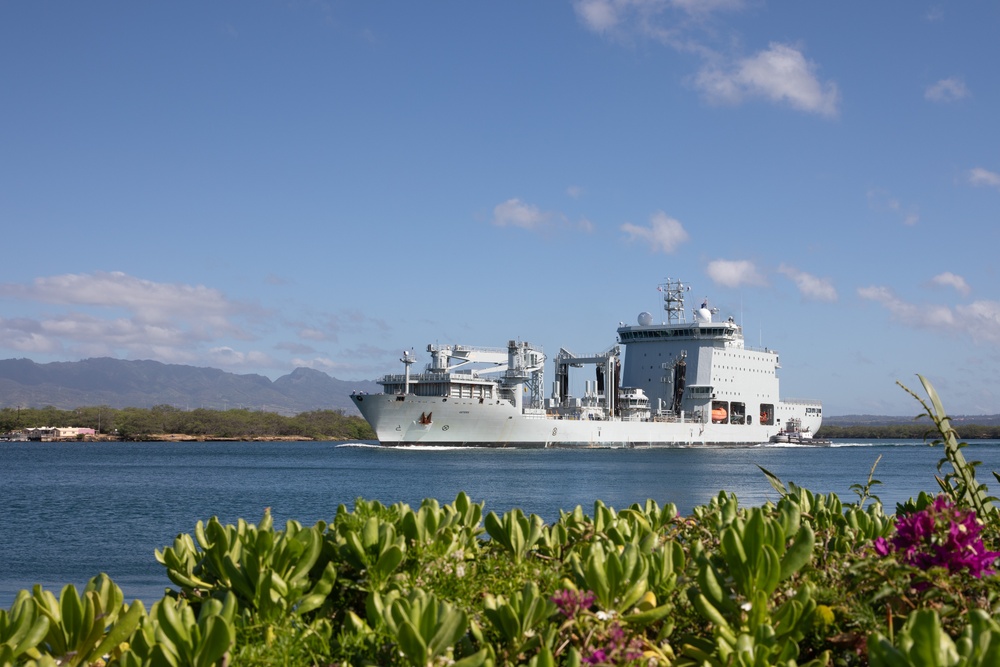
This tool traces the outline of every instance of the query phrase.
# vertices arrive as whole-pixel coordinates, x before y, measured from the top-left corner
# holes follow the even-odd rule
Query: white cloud
[[[276,325],[275,313],[231,299],[219,290],[197,285],[159,283],[114,271],[41,277],[26,283],[0,283],[0,299],[23,302],[23,307],[35,311],[31,316],[0,318],[0,348],[26,355],[62,358],[109,357],[132,359],[154,359],[162,362],[214,366],[255,373],[265,369],[287,370],[288,362],[272,355],[277,349],[292,355],[319,354],[309,342],[337,340],[338,334],[361,332],[369,336],[388,329],[387,323],[358,309],[343,309],[334,313],[312,313],[308,322],[281,322],[301,331],[302,342],[269,344],[267,350],[241,341],[258,341]]]
[[[747,260],[720,260],[710,261],[706,270],[708,275],[715,283],[727,287],[738,287],[742,285],[763,285],[767,282],[753,263]]]
[[[494,209],[493,224],[503,227],[512,226],[527,229],[537,229],[548,223],[551,218],[550,214],[543,213],[538,207],[524,202],[517,198],[512,198],[498,205]]]
[[[661,252],[668,254],[674,252],[679,245],[690,238],[680,221],[670,217],[661,210],[651,215],[649,227],[642,227],[628,223],[621,225],[621,230],[627,234],[630,241],[640,240],[646,242],[654,252]]]
[[[584,193],[584,189],[579,186],[569,186],[566,191],[567,195],[573,199],[577,199],[581,197]]]
[[[886,309],[894,319],[905,325],[956,335],[965,335],[975,341],[1000,344],[1000,302],[985,300],[977,301],[967,305],[959,305],[953,309],[947,306],[932,304],[912,304],[897,297],[889,288],[882,286],[872,286],[858,289],[858,293],[861,298],[876,302]]]
[[[278,365],[273,358],[262,352],[252,350],[247,352],[240,351],[228,346],[220,346],[209,349],[209,359],[212,366],[247,368],[274,367]]]
[[[731,32],[719,28],[715,19],[724,12],[740,10],[749,4],[744,0],[574,0],[574,9],[581,22],[587,29],[612,39],[628,42],[633,37],[651,39],[679,52],[695,54],[704,60],[704,65],[691,81],[711,103],[737,105],[748,99],[760,98],[811,113],[834,117],[838,114],[839,94],[837,85],[831,81],[821,82],[816,75],[816,64],[806,60],[800,49],[786,44],[774,42],[753,56],[741,58],[721,55],[713,44],[720,42],[720,35]],[[722,50],[728,49],[739,40],[729,40]]]
[[[163,361],[189,360],[194,358],[191,351],[207,339],[204,334],[185,325],[161,326],[145,324],[129,318],[117,318],[105,319],[84,313],[73,312],[45,316],[37,319],[21,318],[14,320],[0,320],[0,347],[29,353],[46,354],[68,352],[78,356],[118,356],[122,354],[132,358],[153,358]]]
[[[951,102],[963,99],[969,96],[970,93],[961,77],[950,77],[939,81],[927,87],[924,95],[925,99],[936,102]]]
[[[120,272],[98,272],[91,274],[69,274],[37,278],[30,284],[8,283],[0,285],[0,295],[52,304],[121,309],[131,312],[134,320],[141,323],[169,326],[178,319],[197,322],[200,330],[234,332],[236,328],[229,318],[235,314],[249,311],[248,306],[227,300],[220,291],[202,286],[161,283],[140,279]]]
[[[594,227],[593,223],[586,219],[581,219],[576,222],[571,222],[564,214],[557,212],[546,212],[517,198],[512,198],[496,206],[494,210],[493,224],[500,227],[516,227],[533,231],[571,230],[588,233],[593,231]],[[572,190],[568,192],[573,197]]]
[[[948,307],[935,305],[917,305],[906,302],[896,296],[889,288],[882,286],[872,286],[858,289],[858,294],[864,299],[875,301],[881,305],[887,310],[898,320],[908,325],[926,328],[934,328],[953,327],[955,323],[954,315]]]
[[[0,283],[0,296],[34,304],[44,304],[50,311],[36,317],[0,320],[0,347],[35,354],[64,354],[72,356],[104,356],[159,360],[170,363],[203,363],[215,353],[201,346],[224,338],[249,340],[253,337],[246,325],[256,323],[265,314],[261,309],[231,300],[217,290],[201,286],[161,283],[141,279],[118,272],[96,272],[92,274],[70,274],[37,278],[29,283]],[[263,358],[252,353],[245,353],[244,362],[255,363]]]
[[[574,3],[574,8],[578,16],[589,29],[601,33],[615,27],[618,23],[622,3],[609,0],[580,0]]]
[[[790,266],[783,264],[779,266],[778,271],[792,280],[796,285],[803,297],[821,301],[836,301],[838,297],[836,290],[828,279],[818,277]]]
[[[617,30],[636,32],[654,35],[662,35],[665,31],[661,23],[677,22],[687,17],[703,17],[716,11],[737,9],[745,4],[744,0],[575,0],[573,4],[578,17],[588,29],[602,34]],[[657,17],[661,17],[658,23]]]
[[[964,296],[967,296],[971,291],[970,287],[962,276],[954,274],[950,272],[945,272],[932,277],[931,282],[936,285],[955,288],[954,289]]]
[[[386,364],[391,362],[393,355],[398,357],[399,352],[392,353],[384,350],[378,360],[370,363],[350,363],[340,362],[325,356],[303,357],[292,358],[291,363],[296,368],[304,367],[324,372],[331,375],[346,375],[365,378],[371,378],[385,373]]]
[[[816,75],[816,65],[806,59],[800,50],[786,44],[771,43],[768,48],[750,57],[739,60],[727,66],[708,64],[695,76],[694,83],[710,102],[722,104],[739,104],[750,98],[762,98],[778,103],[786,104],[796,109],[833,118],[838,113],[839,93],[837,85],[832,82],[821,82]]]
[[[972,338],[996,343],[1000,343],[1000,302],[985,300],[980,300],[967,305],[958,305],[955,310],[963,330],[969,333]]]
[[[46,332],[42,324],[36,320],[24,318],[8,319],[0,319],[0,347],[16,350],[28,354],[45,354],[59,351],[61,346],[58,340]]]
[[[980,167],[972,168],[968,173],[968,179],[970,183],[975,186],[983,186],[992,187],[1000,189],[1000,174],[985,169]]]

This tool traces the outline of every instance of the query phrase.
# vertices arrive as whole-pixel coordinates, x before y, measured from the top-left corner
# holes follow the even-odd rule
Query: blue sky
[[[823,399],[827,414],[916,414],[919,407],[894,381],[918,387],[917,372],[931,378],[952,414],[1000,413],[1000,282],[997,271],[1000,201],[1000,39],[1000,4],[985,1],[804,3],[730,0],[604,0],[520,2],[64,2],[0,0],[0,212],[4,251],[0,267],[0,358],[26,357],[42,363],[105,356],[210,366],[275,378],[304,365],[343,379],[370,379],[398,370],[401,349],[413,347],[424,362],[427,342],[501,346],[513,338],[585,355],[613,345],[616,327],[646,309],[661,319],[656,285],[671,276],[743,323],[748,343],[780,350],[784,396]]]

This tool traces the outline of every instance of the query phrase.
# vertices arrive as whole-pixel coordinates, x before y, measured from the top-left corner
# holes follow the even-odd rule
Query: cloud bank
[[[746,3],[741,0],[578,0],[573,4],[578,18],[588,30],[610,38],[626,41],[632,36],[654,40],[681,53],[694,53],[702,59],[702,65],[691,78],[693,85],[710,104],[737,105],[749,100],[760,99],[802,111],[832,118],[838,115],[840,95],[836,82],[821,80],[818,75],[818,65],[805,57],[802,49],[787,43],[773,42],[752,55],[726,54],[711,47],[709,36],[719,31],[707,28],[717,15],[742,9]],[[943,91],[940,95],[957,94],[955,85],[942,83]]]
[[[890,288],[883,286],[871,286],[858,289],[858,295],[863,299],[875,302],[884,308],[894,320],[908,326],[954,335],[965,336],[977,342],[992,344],[1000,344],[1000,302],[988,300],[978,300],[969,304],[957,305],[953,307],[936,304],[917,304],[908,302],[895,295]]]
[[[197,364],[238,369],[287,368],[287,364],[254,347],[272,313],[258,306],[231,299],[218,290],[200,285],[155,282],[118,272],[97,271],[89,274],[68,274],[40,277],[28,283],[0,283],[0,299],[23,302],[34,315],[15,318],[0,318],[0,347],[28,355],[50,355],[76,357],[110,357],[134,359],[154,359],[167,363]]]

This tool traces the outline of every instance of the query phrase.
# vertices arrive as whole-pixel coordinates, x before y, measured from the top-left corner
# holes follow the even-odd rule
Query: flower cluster
[[[593,610],[596,600],[594,592],[563,589],[550,598],[567,620],[561,629],[568,632],[569,641],[575,645],[580,652],[582,664],[602,666],[625,664],[640,659],[643,654],[643,643],[638,637],[629,637],[620,623],[615,619],[615,611]]]
[[[609,626],[603,636],[594,637],[595,643],[600,645],[589,653],[581,662],[592,665],[617,665],[630,662],[642,658],[642,644],[637,638],[628,639],[621,625],[616,621]]]
[[[933,567],[944,567],[952,574],[966,569],[973,577],[993,574],[992,566],[1000,553],[987,550],[981,537],[981,525],[974,510],[958,508],[945,495],[939,495],[929,507],[899,519],[896,526],[896,534],[889,540],[879,536],[874,543],[875,551],[882,556],[897,551],[904,563],[926,570]]]
[[[595,595],[589,591],[584,592],[568,589],[563,589],[556,593],[551,600],[558,608],[561,613],[568,618],[572,619],[582,610],[588,610],[594,603],[596,599]]]

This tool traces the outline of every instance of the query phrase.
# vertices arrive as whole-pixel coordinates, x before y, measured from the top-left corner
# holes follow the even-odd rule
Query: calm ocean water
[[[57,593],[66,582],[79,586],[98,573],[106,571],[130,599],[139,598],[148,604],[160,598],[168,582],[152,551],[170,544],[179,532],[192,532],[196,522],[216,515],[224,522],[257,521],[269,506],[278,526],[291,517],[305,524],[332,519],[339,503],[351,505],[357,497],[416,505],[427,496],[449,503],[461,490],[499,514],[516,507],[552,522],[561,510],[581,505],[590,515],[595,498],[619,509],[651,497],[661,504],[673,501],[684,514],[726,488],[751,506],[777,497],[757,465],[815,492],[836,492],[846,503],[855,498],[849,485],[864,482],[874,461],[882,455],[875,477],[883,483],[875,489],[888,509],[921,491],[937,490],[934,475],[943,450],[915,441],[840,442],[827,448],[765,446],[745,449],[586,450],[417,450],[331,443],[0,443],[2,514],[0,521],[0,607],[8,609],[17,591],[39,583]],[[983,461],[979,480],[992,483],[991,469],[1000,471],[1000,441],[979,441],[965,450],[967,459]]]

